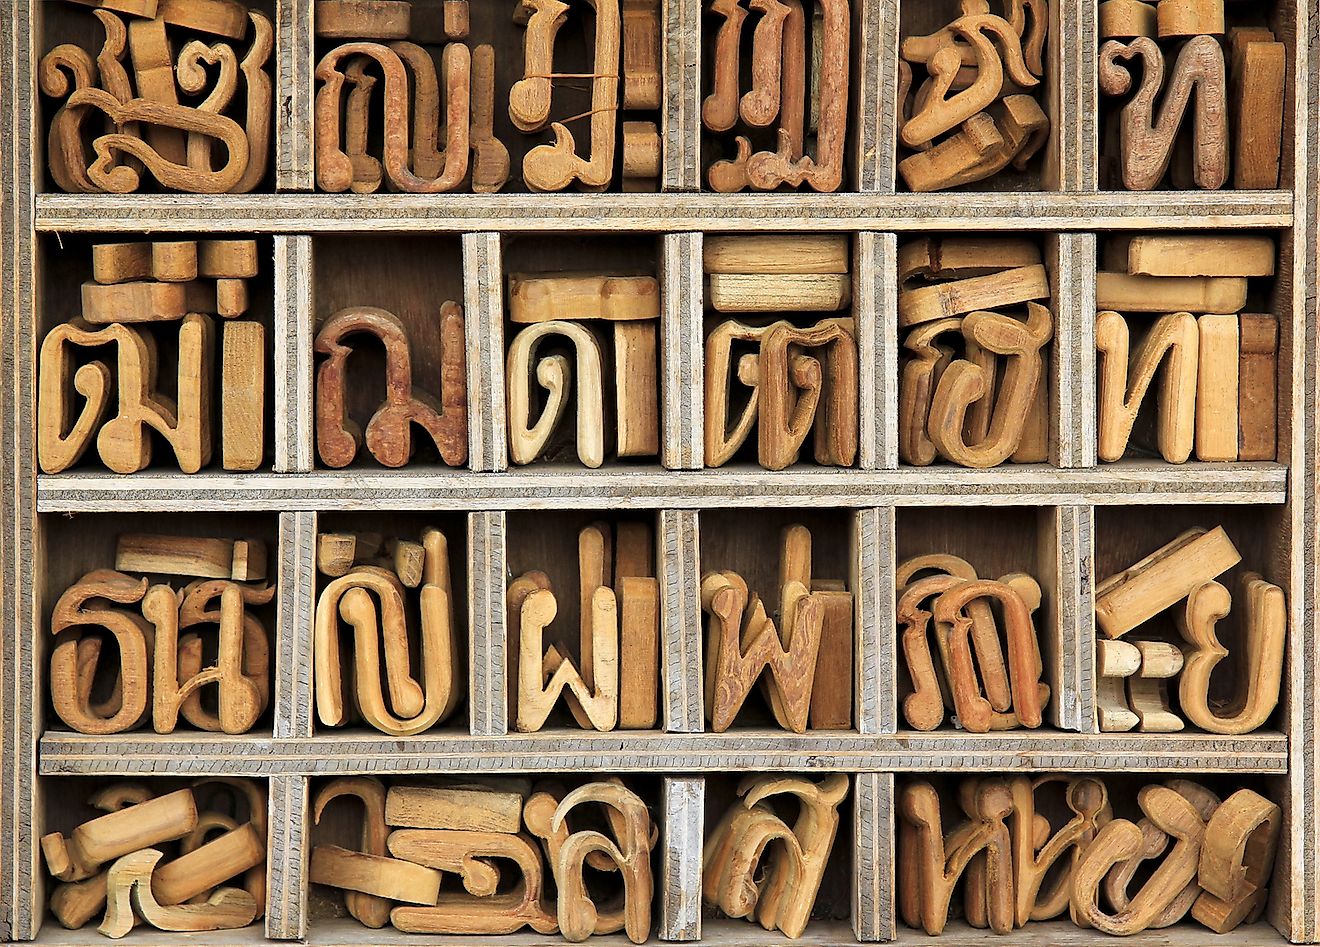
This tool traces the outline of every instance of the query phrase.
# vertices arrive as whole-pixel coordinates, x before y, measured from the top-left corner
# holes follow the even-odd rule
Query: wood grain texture
[[[689,232],[663,235],[660,268],[662,291],[660,372],[661,380],[661,464],[669,470],[700,470],[704,463],[702,379],[704,359],[702,296],[703,292],[702,254],[702,233]]]
[[[660,901],[658,936],[662,941],[694,941],[702,938],[702,911],[701,894],[704,829],[705,779],[692,777],[663,779],[659,824],[662,828],[659,887]]]
[[[1089,506],[1060,506],[1047,511],[1053,547],[1055,568],[1052,583],[1051,606],[1057,617],[1055,648],[1045,648],[1052,666],[1046,675],[1052,682],[1055,696],[1050,705],[1051,721],[1057,727],[1082,733],[1096,733],[1096,694],[1093,569],[1094,515]]]
[[[1095,192],[1098,186],[1099,138],[1099,116],[1097,68],[1098,3],[1055,2],[1050,4],[1051,22],[1048,41],[1049,53],[1049,71],[1053,79],[1046,91],[1052,124],[1051,139],[1045,162],[1048,188],[1066,192]],[[1057,174],[1057,180],[1048,180],[1052,173]]]
[[[859,350],[859,439],[858,466],[863,470],[894,470],[898,468],[898,337],[896,320],[884,316],[897,308],[897,236],[891,233],[860,232],[854,239],[854,297],[853,311]]]
[[[897,122],[900,105],[896,100],[898,85],[899,0],[873,0],[854,4],[853,13],[854,61],[857,65],[856,102],[853,115],[856,178],[855,187],[858,192],[893,194],[896,188]]]
[[[1172,479],[1164,462],[1126,460],[1099,468],[1060,469],[1041,465],[1007,465],[991,470],[971,470],[952,466],[879,471],[797,468],[787,473],[733,465],[716,471],[676,472],[642,468],[588,470],[540,465],[533,471],[510,471],[497,478],[447,470],[442,478],[430,471],[319,473],[301,476],[209,474],[194,475],[143,473],[128,477],[94,472],[37,477],[38,512],[167,511],[228,511],[238,502],[253,510],[467,510],[655,508],[668,509],[794,507],[858,507],[939,503],[960,506],[1088,504],[1092,505],[1218,503],[1283,504],[1289,468],[1275,463],[1232,464],[1186,463]]]
[[[897,731],[897,681],[895,670],[898,664],[895,630],[895,511],[893,507],[859,509],[855,514],[852,540],[854,564],[855,646],[854,720],[856,729],[863,734],[889,734]]]
[[[499,233],[484,232],[463,234],[464,311],[467,341],[469,466],[472,471],[505,471],[508,465],[507,450],[504,372],[504,325],[502,244]]]
[[[1097,464],[1096,416],[1097,388],[1088,381],[1095,377],[1095,300],[1096,236],[1092,234],[1061,234],[1049,240],[1048,252],[1052,294],[1051,307],[1056,318],[1049,380],[1051,395],[1051,462],[1064,468],[1093,468]]]
[[[279,473],[306,473],[314,469],[313,429],[314,420],[313,403],[314,394],[312,349],[314,336],[313,290],[313,242],[309,235],[274,237],[275,255],[274,306],[275,314],[274,353],[275,471]]]
[[[286,776],[271,777],[269,789],[267,876],[267,897],[265,931],[268,938],[279,940],[298,940],[308,937],[308,896],[309,892],[308,863],[312,822],[308,779],[303,776]]]
[[[664,0],[661,33],[663,39],[661,53],[662,103],[662,151],[661,190],[665,192],[694,192],[700,189],[701,178],[700,155],[701,121],[700,115],[701,67],[701,0]]]
[[[501,736],[423,735],[398,741],[358,730],[301,740],[248,737],[221,740],[183,732],[166,737],[140,733],[106,737],[51,731],[41,739],[41,775],[88,774],[131,776],[154,774],[192,775],[212,772],[222,765],[231,775],[452,774],[559,772],[659,773],[674,774],[810,770],[843,772],[960,770],[969,772],[1046,771],[1137,771],[1145,773],[1285,773],[1288,765],[1288,738],[1269,731],[1234,737],[1190,733],[1158,734],[1128,733],[1093,735],[1046,731],[1012,731],[976,735],[957,731],[907,732],[886,736],[836,732],[796,735],[778,729],[740,728],[725,733],[601,732],[549,728],[538,733]]]
[[[0,828],[0,935],[6,940],[32,939],[41,924],[45,895],[38,853],[40,788],[35,777],[44,677],[36,668],[36,637],[40,614],[40,532],[31,485],[36,474],[35,403],[36,323],[40,303],[35,293],[36,244],[33,235],[33,183],[38,172],[33,143],[38,132],[35,96],[35,46],[41,33],[44,5],[30,0],[4,0],[0,5],[0,53],[7,67],[0,71],[0,108],[4,108],[0,136],[4,143],[0,165],[0,229],[8,235],[0,247],[0,413],[0,447],[6,460],[0,472],[0,576],[7,591],[0,603],[0,625],[9,630],[0,649]]]
[[[671,733],[700,733],[703,728],[703,671],[698,516],[691,510],[661,510],[658,514],[657,545],[657,575],[660,587],[661,623],[661,682],[664,728]]]
[[[314,56],[313,39],[314,0],[276,0],[276,80],[275,84],[276,144],[276,189],[283,192],[312,191],[314,186],[313,115]]]
[[[286,512],[279,515],[279,529],[276,624],[272,631],[272,639],[275,646],[274,715],[274,733],[277,738],[311,737],[312,731],[312,644],[311,632],[315,607],[315,553],[318,515],[313,512]]]
[[[505,627],[506,519],[504,512],[474,512],[468,515],[468,651],[470,732],[475,736],[497,736],[508,733],[508,704],[506,674],[507,631]]]
[[[894,839],[896,834],[895,817],[894,777],[892,773],[859,772],[854,779],[853,812],[854,833],[853,842],[853,932],[859,942],[881,942],[893,940],[896,934],[894,895]]]
[[[231,196],[42,194],[37,199],[37,229],[42,232],[208,231],[213,232],[363,232],[375,230],[442,232],[498,231],[502,233],[573,229],[647,232],[724,231],[752,228],[766,232],[837,231],[1017,231],[1279,228],[1292,226],[1294,206],[1288,191],[1228,191],[1080,194],[1039,192],[930,194],[915,202],[910,194],[774,194],[775,214],[766,216],[763,203],[746,195],[690,194],[563,194],[529,205],[526,195],[368,195],[288,194]]]

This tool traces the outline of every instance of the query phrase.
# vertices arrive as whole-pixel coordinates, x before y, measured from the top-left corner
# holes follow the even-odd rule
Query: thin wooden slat
[[[699,470],[704,464],[703,407],[704,342],[702,332],[703,279],[702,264],[702,233],[665,234],[662,239],[661,274],[663,305],[661,327],[662,350],[660,354],[662,415],[661,420],[661,464],[669,470]]]
[[[896,688],[895,593],[894,583],[895,511],[893,507],[864,508],[855,513],[852,544],[854,565],[855,641],[854,724],[860,734],[888,734],[896,732],[897,717]]]
[[[475,736],[497,736],[508,733],[508,708],[505,612],[506,550],[506,518],[504,512],[472,512],[468,518],[468,641],[470,732]]]
[[[854,881],[852,914],[853,932],[858,941],[879,942],[892,940],[896,932],[894,897],[894,840],[896,832],[895,818],[894,777],[892,773],[860,772],[854,779],[853,817],[854,823],[853,850]]]
[[[32,939],[41,925],[45,900],[44,874],[39,866],[38,841],[43,826],[42,795],[36,775],[38,730],[44,715],[44,675],[38,670],[36,642],[42,613],[41,534],[32,487],[36,472],[35,413],[36,332],[41,303],[37,291],[37,248],[33,233],[33,189],[37,127],[34,68],[43,17],[42,4],[26,0],[0,1],[0,48],[6,64],[0,71],[0,105],[4,110],[0,164],[0,228],[7,236],[0,244],[0,366],[0,505],[0,573],[5,591],[0,598],[0,626],[6,630],[0,650],[0,939]]]
[[[1169,464],[1134,460],[1093,468],[1062,469],[1039,465],[1006,465],[990,470],[969,470],[949,465],[881,472],[802,467],[784,473],[743,466],[691,472],[612,468],[595,471],[538,466],[534,471],[509,471],[496,478],[474,473],[445,471],[442,478],[427,470],[352,473],[328,472],[297,476],[210,474],[191,475],[145,473],[127,477],[90,472],[38,477],[39,512],[168,511],[230,511],[238,502],[253,510],[450,510],[823,507],[853,508],[890,505],[1025,506],[1047,505],[1280,504],[1286,500],[1287,467],[1272,463],[1244,464],[1187,463],[1171,478]]]
[[[308,867],[312,822],[308,779],[303,776],[275,776],[270,780],[269,795],[268,881],[265,932],[268,938],[279,940],[298,940],[308,935],[308,897],[310,886]]]
[[[659,882],[660,906],[657,936],[663,941],[694,941],[702,938],[702,902],[701,895],[704,824],[705,779],[693,777],[664,778],[662,785],[662,845]]]
[[[313,358],[314,325],[313,266],[313,241],[309,235],[274,236],[275,273],[274,292],[275,329],[274,354],[275,471],[279,473],[304,473],[314,470],[313,417],[314,381]]]
[[[37,202],[37,229],[44,232],[334,232],[536,232],[563,228],[636,232],[729,231],[752,228],[763,232],[842,231],[1024,231],[1278,228],[1292,226],[1294,208],[1290,191],[1219,191],[1080,194],[1040,192],[926,194],[916,201],[911,194],[839,193],[774,194],[774,214],[765,214],[765,198],[752,195],[686,194],[560,194],[530,203],[526,195],[323,195],[41,195]]]
[[[314,186],[313,124],[314,80],[313,16],[314,0],[276,0],[276,63],[277,73],[275,86],[276,146],[276,189],[282,192],[312,191]]]
[[[1042,649],[1046,664],[1046,679],[1051,682],[1053,693],[1048,711],[1052,725],[1063,729],[1086,733],[1096,732],[1093,561],[1094,514],[1092,508],[1085,506],[1061,506],[1042,510],[1038,527],[1043,552],[1037,559],[1054,562],[1053,572],[1041,579],[1049,600],[1037,615],[1042,634]]]
[[[1049,377],[1051,393],[1051,462],[1061,467],[1080,468],[1094,467],[1097,462],[1095,352],[1095,303],[1096,236],[1092,234],[1061,234],[1047,241],[1055,328]]]
[[[679,775],[714,772],[811,772],[1066,771],[1169,773],[1286,773],[1289,759],[1287,736],[1267,731],[1232,738],[1188,731],[1175,734],[1079,734],[1049,730],[970,734],[954,730],[877,736],[829,730],[796,735],[777,728],[739,728],[720,734],[649,731],[595,732],[572,727],[500,736],[472,736],[440,730],[399,741],[364,732],[334,733],[301,740],[279,740],[257,736],[217,740],[211,735],[180,731],[165,738],[142,732],[105,737],[52,730],[41,740],[41,775],[92,774],[111,775],[194,774],[222,769],[237,776],[306,775],[520,772],[648,772]]]
[[[701,183],[700,151],[701,129],[700,109],[701,65],[701,0],[664,0],[664,14],[662,59],[663,111],[662,120],[663,158],[661,187],[664,192],[698,191]]]
[[[1280,439],[1291,447],[1280,452],[1290,465],[1288,513],[1289,646],[1283,718],[1290,737],[1290,768],[1285,805],[1285,826],[1278,865],[1291,883],[1275,885],[1268,918],[1294,942],[1308,943],[1320,940],[1320,696],[1320,647],[1314,607],[1320,596],[1320,515],[1315,469],[1320,450],[1320,409],[1316,327],[1320,316],[1316,288],[1320,275],[1320,177],[1315,166],[1320,150],[1320,71],[1320,38],[1317,34],[1317,12],[1313,3],[1281,6],[1279,15],[1291,20],[1294,58],[1293,112],[1286,116],[1284,141],[1292,128],[1294,189],[1298,227],[1292,235],[1291,292],[1278,294],[1291,302],[1291,313],[1280,313]]]
[[[699,527],[697,513],[687,510],[661,510],[658,514],[657,565],[661,599],[661,659],[664,727],[669,733],[701,733],[704,721],[702,651],[702,617],[700,607]]]
[[[896,185],[897,143],[897,120],[900,104],[896,100],[898,82],[899,0],[873,0],[855,4],[853,10],[853,32],[854,60],[858,74],[852,87],[857,91],[854,104],[856,187],[858,192],[894,194]]]
[[[859,349],[859,439],[858,466],[863,470],[896,470],[898,466],[898,337],[896,320],[888,317],[897,308],[897,236],[892,233],[861,232],[855,236],[854,257],[854,295],[853,312]]]
[[[277,738],[309,737],[312,733],[312,631],[315,606],[315,558],[317,514],[313,512],[280,513],[276,627],[270,630],[275,653],[274,733]]]
[[[1051,26],[1048,45],[1050,81],[1046,92],[1053,126],[1051,144],[1047,153],[1046,168],[1056,170],[1047,173],[1046,186],[1053,190],[1069,192],[1095,192],[1098,180],[1098,137],[1099,117],[1097,70],[1097,3],[1051,3]]]
[[[504,335],[502,243],[499,233],[484,232],[463,234],[465,332],[467,337],[469,468],[474,471],[505,471],[508,465],[507,452],[504,376]]]

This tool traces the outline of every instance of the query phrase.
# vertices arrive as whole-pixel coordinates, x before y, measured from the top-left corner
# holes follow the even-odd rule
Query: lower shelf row
[[[1260,920],[1266,909],[1284,822],[1280,781],[1254,776],[1161,779],[1131,775],[993,775],[895,778],[889,774],[739,775],[699,778],[576,774],[543,777],[378,779],[359,775],[313,781],[289,813],[269,810],[265,782],[225,777],[109,784],[76,777],[49,780],[41,846],[45,869],[54,879],[47,906],[57,922],[71,931],[94,925],[103,936],[150,944],[150,930],[199,933],[246,929],[277,904],[276,885],[305,905],[311,928],[354,923],[409,934],[466,936],[558,933],[569,942],[622,932],[631,942],[701,940],[702,920],[746,919],[778,937],[817,939],[850,918],[856,941],[894,939],[896,921],[931,938],[966,927],[1004,934],[1060,918],[1114,936],[1197,923],[1220,935]]]

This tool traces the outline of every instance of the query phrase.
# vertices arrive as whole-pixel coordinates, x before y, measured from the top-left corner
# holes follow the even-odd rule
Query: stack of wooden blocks
[[[1320,233],[1320,10],[1300,0],[520,0],[0,0],[5,153],[0,169],[1,415],[0,942],[303,943],[517,942],[898,943],[1088,943],[1146,932],[1175,944],[1320,942],[1320,752],[1311,699],[1320,681],[1316,351]]]

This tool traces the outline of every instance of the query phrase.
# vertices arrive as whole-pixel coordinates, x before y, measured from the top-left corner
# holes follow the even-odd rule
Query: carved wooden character
[[[375,566],[357,566],[325,585],[318,598],[315,621],[314,682],[318,717],[326,726],[342,726],[348,722],[343,691],[350,684],[355,711],[373,727],[390,734],[402,736],[424,732],[447,718],[462,697],[456,681],[460,672],[447,539],[438,529],[426,529],[420,538],[424,553],[423,578],[420,593],[420,643],[415,649],[408,625],[410,611],[402,582],[392,570]],[[353,670],[346,674],[341,665],[340,622],[352,627]],[[414,655],[421,661],[420,676],[412,673]]]
[[[439,324],[441,343],[440,400],[423,390],[414,389],[409,338],[403,322],[396,315],[374,307],[344,308],[326,320],[318,332],[314,351],[326,357],[318,369],[316,393],[317,449],[322,461],[332,467],[344,467],[353,461],[363,440],[363,430],[348,416],[347,362],[353,349],[344,341],[359,333],[374,335],[385,347],[385,401],[373,414],[365,429],[366,446],[376,460],[389,468],[406,465],[412,456],[412,428],[415,423],[428,433],[445,464],[458,467],[466,463],[468,447],[467,380],[463,313],[457,303],[447,302],[441,306]]]
[[[703,899],[730,917],[743,917],[795,939],[803,934],[815,903],[836,836],[839,820],[838,808],[848,791],[848,777],[836,773],[818,782],[802,777],[748,777],[738,786],[739,797],[705,841],[702,871]],[[786,796],[798,800],[798,820],[791,826],[777,814],[771,803]]]
[[[105,34],[97,57],[72,44],[60,45],[43,57],[37,72],[42,93],[63,102],[50,124],[48,163],[56,185],[64,191],[126,193],[138,190],[145,170],[162,188],[197,193],[250,193],[265,179],[271,147],[272,85],[267,69],[274,47],[274,28],[268,18],[238,3],[210,0],[186,3],[166,1],[155,10],[107,4],[94,12]],[[169,37],[172,27],[240,40],[251,35],[241,56],[227,41],[209,45],[197,39],[185,44],[176,62]],[[86,136],[84,126],[92,112],[100,112],[107,131]],[[212,84],[203,64],[217,66]],[[213,160],[216,143],[222,145],[223,160]],[[126,52],[131,55],[132,78],[123,63]],[[127,23],[111,9],[135,17]],[[196,105],[179,104],[185,95]]]
[[[803,526],[791,526],[782,531],[778,596],[778,628],[758,594],[749,593],[745,579],[733,572],[708,573],[702,580],[702,607],[707,613],[705,712],[715,732],[723,732],[731,726],[752,687],[760,680],[778,725],[798,733],[806,731],[824,619],[825,598],[814,589],[811,577],[811,535]]]
[[[712,88],[702,107],[703,124],[714,133],[739,132],[732,137],[734,157],[715,160],[706,170],[709,188],[723,192],[746,190],[772,191],[784,186],[799,188],[805,184],[820,192],[832,192],[842,186],[849,101],[852,16],[849,0],[753,0],[745,7],[741,0],[712,0],[708,9],[722,18],[713,48]],[[742,32],[750,15],[756,16],[752,37],[750,70],[751,87],[740,95],[740,63]],[[753,138],[770,143],[773,149],[754,151]],[[815,133],[814,149],[808,149],[808,134]]]

